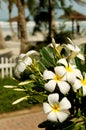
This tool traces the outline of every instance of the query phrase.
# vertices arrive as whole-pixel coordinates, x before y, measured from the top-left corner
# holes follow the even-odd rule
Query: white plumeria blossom
[[[32,59],[30,57],[26,56],[25,55],[23,62],[25,63],[26,67],[27,65],[31,65],[32,63]]]
[[[25,63],[21,62],[17,65],[17,67],[19,72],[23,72],[26,68],[26,67]]]
[[[19,55],[18,59],[19,61],[23,60],[23,59],[25,55],[25,53],[24,55],[23,53]]]
[[[48,102],[50,103],[44,102],[43,105],[43,109],[45,113],[49,113],[47,117],[48,120],[58,122],[58,121],[61,122],[65,121],[69,115],[70,114],[68,109],[72,108],[71,107],[71,104],[67,98],[65,96],[59,103],[59,97],[58,93],[53,93],[55,94],[50,94],[48,97]]]
[[[78,86],[78,88],[82,87],[83,92],[83,96],[86,96],[86,72],[84,78],[81,74],[81,77],[78,79],[76,79],[73,86],[75,90]]]
[[[32,63],[32,59],[28,56],[24,55],[26,54],[21,54],[19,58],[19,61],[17,67],[16,65],[15,73],[17,77],[21,77],[20,76],[20,73],[24,71],[29,64],[29,67]],[[17,76],[17,75],[18,75],[19,76]]]
[[[55,89],[57,84],[57,86],[58,86],[61,93],[66,94],[68,93],[70,89],[70,85],[65,81],[64,76],[64,71],[61,70],[60,66],[58,66],[54,68],[55,73],[51,71],[47,70],[44,71],[43,76],[44,80],[49,80],[45,85],[45,89],[51,92],[53,92]]]
[[[79,59],[84,60],[86,59],[84,58],[83,54],[80,53],[80,49],[77,45],[69,44],[65,46],[73,52],[73,55],[77,56]]]
[[[48,46],[52,47],[53,49],[53,44],[51,42]],[[58,47],[62,45],[59,44],[55,44],[57,48]]]
[[[68,61],[64,58],[61,59],[57,62],[60,63],[64,66],[60,66],[62,72],[63,71],[65,73],[65,77],[68,82],[73,83],[76,79],[76,77],[80,77],[81,75],[81,73],[79,69],[77,69],[76,65],[73,65],[67,62]]]
[[[26,55],[29,56],[34,54],[35,55],[39,55],[39,52],[38,52],[34,50],[31,50],[27,52]]]

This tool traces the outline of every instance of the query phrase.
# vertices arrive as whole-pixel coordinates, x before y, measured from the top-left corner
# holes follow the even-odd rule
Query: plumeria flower
[[[80,75],[82,76],[78,79],[76,79],[73,86],[75,90],[78,86],[78,88],[82,87],[83,92],[83,96],[86,96],[86,72],[84,76]]]
[[[35,55],[39,55],[39,52],[38,52],[34,50],[31,50],[27,52],[26,55],[28,56]]]
[[[73,65],[67,62],[68,61],[64,58],[61,59],[57,62],[60,63],[64,66],[60,66],[61,72],[62,70],[65,74],[65,77],[68,82],[73,83],[76,79],[76,77],[80,77],[81,75],[81,73],[79,69],[77,69],[76,65]]]
[[[67,98],[65,96],[59,103],[59,95],[56,93],[52,94],[51,93],[48,97],[48,102],[50,103],[45,103],[47,102],[43,103],[43,108],[45,113],[49,113],[47,117],[48,120],[58,122],[58,121],[61,122],[65,121],[69,115],[70,114],[68,109],[72,108],[71,107],[71,104]]]
[[[58,66],[54,68],[55,73],[51,71],[47,70],[44,71],[43,76],[44,80],[49,80],[45,85],[45,89],[51,92],[53,92],[55,90],[56,86],[56,84],[59,88],[61,93],[66,94],[68,93],[70,89],[70,85],[65,81],[64,76],[64,71],[61,70],[60,66]]]
[[[70,50],[72,51],[72,56],[70,57],[77,57],[82,60],[85,60],[84,56],[82,56],[84,55],[80,53],[80,48],[76,45],[68,38],[68,40],[69,40],[71,44],[67,44],[66,47]]]
[[[24,73],[24,71],[29,64],[29,67],[32,63],[32,59],[30,57],[23,54],[21,55],[20,55],[18,63],[15,69],[15,74],[19,79],[20,77],[20,75],[23,71]]]

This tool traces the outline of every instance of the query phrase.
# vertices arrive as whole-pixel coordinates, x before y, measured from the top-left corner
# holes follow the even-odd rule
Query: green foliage
[[[18,60],[18,64],[15,69],[19,78],[20,79],[15,79],[16,83],[16,87],[11,88],[19,93],[18,94],[17,99],[14,100],[17,100],[12,103],[16,104],[26,99],[29,104],[41,104],[43,103],[44,112],[50,112],[48,118],[51,121],[45,121],[37,127],[44,128],[47,130],[53,129],[54,130],[75,130],[73,129],[80,130],[85,130],[86,122],[86,118],[85,120],[86,114],[86,105],[85,107],[86,101],[86,91],[84,91],[83,87],[86,86],[86,73],[84,76],[85,71],[79,66],[82,66],[82,64],[75,62],[75,58],[78,57],[85,63],[84,58],[84,57],[80,52],[80,50],[76,44],[75,46],[69,38],[66,39],[70,42],[69,43],[68,45],[62,44],[56,44],[54,39],[52,37],[52,43],[47,46],[42,48],[39,52],[30,51],[25,54],[26,55],[20,55],[21,59]],[[24,94],[20,97],[18,97],[20,92]],[[25,64],[25,70],[21,71],[24,66]],[[84,56],[86,52],[86,50],[84,50]],[[67,114],[67,117],[63,114]],[[85,69],[85,64],[84,64],[83,63],[84,67]],[[24,58],[28,57],[26,60]],[[61,101],[55,101],[57,100],[55,99],[59,100]],[[64,106],[65,102],[66,104],[64,108]],[[84,72],[84,73],[81,74],[81,72]],[[31,54],[33,54],[33,58],[32,56]],[[64,48],[64,53],[63,51]],[[80,77],[82,76],[83,78]],[[65,116],[66,118],[63,117]]]
[[[9,78],[1,79],[0,77],[0,113],[3,113],[12,111],[24,109],[29,107],[32,105],[29,105],[27,101],[25,102],[21,102],[21,103],[16,105],[12,105],[12,103],[15,99],[15,97],[21,98],[19,97],[26,95],[22,92],[20,92],[20,93],[16,91],[14,91],[11,89],[7,89],[2,86],[7,85],[17,85],[17,84],[13,79]]]
[[[80,59],[76,58],[75,59],[76,64],[79,69],[80,69],[82,73],[85,72],[86,72],[86,44],[81,44],[81,46],[80,47],[82,52],[85,57],[85,61],[81,61]]]

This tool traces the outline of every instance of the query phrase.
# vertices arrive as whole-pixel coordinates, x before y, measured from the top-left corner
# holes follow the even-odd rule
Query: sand
[[[11,52],[12,53],[12,57],[16,58],[17,57],[19,56],[20,52],[20,48],[21,42],[18,40],[14,41],[10,40],[11,41],[6,41],[6,47],[7,45],[6,49],[0,50],[0,55],[4,54],[5,53]],[[33,41],[33,44],[35,44],[35,41],[43,41],[44,37],[42,36],[44,35],[38,34],[34,36],[30,36],[29,39],[29,41]],[[72,40],[74,44],[78,45],[81,44],[86,43],[86,37],[82,37],[78,38],[80,37],[77,38]]]

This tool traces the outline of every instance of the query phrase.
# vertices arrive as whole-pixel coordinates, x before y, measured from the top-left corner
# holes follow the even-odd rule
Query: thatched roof
[[[86,20],[86,16],[74,10],[72,10],[69,15],[65,14],[64,14],[59,17],[60,19],[64,19],[77,20]]]

